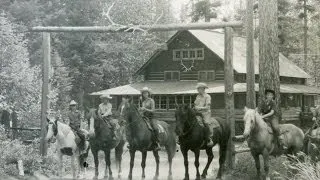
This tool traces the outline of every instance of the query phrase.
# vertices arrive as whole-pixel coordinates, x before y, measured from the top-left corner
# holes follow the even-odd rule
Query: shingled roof
[[[210,50],[217,55],[224,61],[224,33],[219,32],[215,31],[205,30],[189,30],[188,32],[191,34],[206,46]],[[241,73],[246,74],[246,38],[234,36],[233,41],[234,49],[233,56],[233,63],[234,69],[237,73]],[[284,55],[280,53],[279,56],[280,76],[302,78],[310,78],[310,76],[304,71],[291,61],[284,56]],[[254,50],[255,70],[255,74],[259,74],[259,46],[257,40],[254,43]],[[134,74],[138,74],[152,62],[158,54],[162,52],[157,52]],[[175,38],[179,36],[180,31],[173,35],[167,43],[169,43]]]

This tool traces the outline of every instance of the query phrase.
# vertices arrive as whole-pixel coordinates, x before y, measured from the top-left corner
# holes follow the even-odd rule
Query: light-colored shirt
[[[103,116],[103,117],[107,116],[112,115],[112,105],[111,103],[107,103],[107,104],[102,103],[99,105],[99,109],[98,111],[99,115]]]
[[[200,110],[200,112],[211,112],[211,96],[206,93],[202,95],[200,94],[198,94],[194,103],[196,108],[199,107],[205,107],[208,109],[204,110]]]
[[[145,99],[142,103],[142,107],[146,108],[146,109],[154,111],[155,107],[155,103],[153,99],[152,98],[149,98]]]

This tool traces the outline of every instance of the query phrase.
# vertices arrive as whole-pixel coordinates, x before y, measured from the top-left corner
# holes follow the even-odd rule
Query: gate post
[[[234,168],[235,160],[234,150],[235,148],[232,139],[235,135],[235,128],[234,107],[234,91],[233,87],[234,83],[234,79],[233,58],[233,31],[232,27],[226,27],[225,30],[225,40],[224,57],[225,63],[224,61],[225,81],[225,107],[226,119],[230,127],[231,132],[230,137],[228,142],[227,157],[227,165],[229,169],[233,169]]]
[[[48,104],[49,84],[49,77],[51,52],[50,43],[50,33],[44,32],[42,33],[43,39],[42,47],[43,49],[43,58],[42,77],[43,75],[42,94],[41,113],[41,130],[40,137],[40,153],[43,157],[47,155],[47,143],[45,140],[46,134],[47,116]]]

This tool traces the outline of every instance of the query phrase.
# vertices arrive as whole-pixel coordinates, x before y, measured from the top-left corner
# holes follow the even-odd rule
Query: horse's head
[[[47,126],[47,130],[46,141],[49,141],[53,136],[57,136],[58,132],[58,120],[56,119],[47,118],[48,125]]]
[[[123,117],[126,121],[131,122],[132,120],[132,118],[133,114],[137,114],[138,112],[138,110],[134,103],[132,99],[128,99],[130,100],[123,102],[122,107],[120,107],[120,115],[123,116]]]
[[[97,115],[97,109],[93,108],[89,108],[91,109],[88,109],[88,113],[86,115],[86,119],[88,120],[89,130],[89,135],[90,137],[94,137],[95,135],[95,128],[99,127],[99,119]]]
[[[176,105],[175,117],[176,119],[176,130],[175,130],[177,135],[180,136],[181,136],[186,128],[186,126],[189,126],[190,120],[191,119],[193,118],[193,111],[189,104],[182,104],[180,105]]]
[[[254,128],[255,128],[257,115],[259,115],[256,109],[252,109],[245,107],[244,110],[245,114],[243,119],[244,121],[244,132],[243,134],[244,138],[248,138],[248,137],[251,133]]]

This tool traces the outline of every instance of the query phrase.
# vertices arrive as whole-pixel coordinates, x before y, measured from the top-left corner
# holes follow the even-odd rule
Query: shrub
[[[256,169],[254,158],[252,156],[250,152],[246,153],[238,154],[236,156],[236,161],[234,170],[232,174],[232,179],[249,180],[253,180],[257,179],[256,174],[257,174]],[[283,161],[287,158],[285,157],[281,157],[273,158],[275,157],[270,157],[269,162],[269,174],[272,179],[285,179],[286,173],[287,175],[287,170],[283,163]],[[261,173],[264,174],[264,166],[261,166]],[[260,163],[262,163],[262,157],[260,157]]]
[[[294,171],[294,174],[291,174],[290,177],[286,177],[289,179],[289,178],[295,180],[316,180],[320,179],[320,167],[317,165],[312,163],[311,158],[306,155],[302,153],[300,154],[303,158],[303,162],[300,157],[295,156],[291,156],[292,161],[287,160],[283,163],[287,170],[290,171]],[[291,162],[293,161],[294,163]]]

